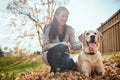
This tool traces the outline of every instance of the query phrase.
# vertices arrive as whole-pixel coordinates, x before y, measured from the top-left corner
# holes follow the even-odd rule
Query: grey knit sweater
[[[71,27],[67,25],[66,28],[66,32],[65,37],[62,43],[61,41],[60,43],[59,39],[58,35],[55,40],[51,43],[49,39],[49,35],[50,27],[51,27],[48,23],[48,26],[47,24],[44,30],[43,39],[44,48],[45,50],[46,51],[55,46],[59,44],[64,44],[65,46],[66,42],[69,42],[71,45],[71,49],[76,50],[74,51],[81,49],[82,45],[81,43],[78,44],[75,40],[75,38],[74,29]]]

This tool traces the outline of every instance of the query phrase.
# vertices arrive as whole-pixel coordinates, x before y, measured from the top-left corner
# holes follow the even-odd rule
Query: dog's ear
[[[85,33],[83,33],[77,38],[83,43],[85,40]]]
[[[98,32],[98,40],[100,43],[103,39],[103,34],[102,36],[101,32]]]

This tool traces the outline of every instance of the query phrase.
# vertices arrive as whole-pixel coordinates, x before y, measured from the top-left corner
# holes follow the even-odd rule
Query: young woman
[[[69,49],[67,48],[70,48],[74,50],[78,50],[81,49],[81,44],[77,44],[75,41],[74,29],[68,25],[66,23],[68,19],[69,12],[65,7],[61,6],[57,8],[54,15],[53,19],[51,23],[46,25],[44,28],[43,42],[44,46],[44,50],[45,50],[42,55],[42,60],[51,67],[51,72],[62,71],[68,70],[72,69],[75,65],[75,64],[72,58],[70,58],[69,53]]]

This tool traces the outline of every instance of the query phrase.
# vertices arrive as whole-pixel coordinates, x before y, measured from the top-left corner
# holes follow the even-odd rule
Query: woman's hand
[[[71,48],[71,44],[68,42],[66,42],[66,46],[69,48]]]

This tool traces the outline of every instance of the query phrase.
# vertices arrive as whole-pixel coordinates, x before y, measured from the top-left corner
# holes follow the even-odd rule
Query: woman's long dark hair
[[[55,39],[58,34],[58,29],[57,28],[58,22],[55,16],[58,15],[59,15],[60,12],[64,10],[68,12],[69,14],[69,12],[65,7],[61,6],[57,8],[54,15],[52,22],[50,23],[51,29],[50,27],[49,38],[51,43],[53,39],[54,41]],[[61,35],[59,35],[59,40],[62,41],[63,41],[64,37],[65,37],[66,29],[66,23],[63,27],[63,31]]]

